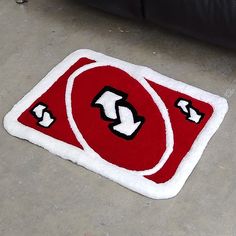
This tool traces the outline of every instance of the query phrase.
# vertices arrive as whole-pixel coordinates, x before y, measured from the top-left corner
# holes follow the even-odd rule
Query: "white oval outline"
[[[71,99],[71,95],[75,79],[81,74],[86,71],[97,67],[110,66],[123,70],[140,83],[144,88],[148,92],[159,109],[165,124],[166,132],[166,149],[159,161],[153,168],[142,171],[138,171],[127,169],[123,167],[118,166],[114,164],[117,167],[139,175],[151,175],[155,173],[161,169],[168,159],[173,150],[174,142],[173,130],[171,124],[167,108],[161,98],[142,76],[138,73],[136,71],[131,73],[127,72],[127,68],[123,65],[119,63],[101,63],[95,62],[84,66],[78,69],[69,77],[67,82],[65,96],[66,110],[67,116],[70,126],[76,137],[76,138],[83,147],[85,152],[89,155],[94,157],[94,158],[98,157],[103,161],[107,164],[107,161],[101,157],[101,156],[90,147],[79,130],[74,120],[72,112]]]

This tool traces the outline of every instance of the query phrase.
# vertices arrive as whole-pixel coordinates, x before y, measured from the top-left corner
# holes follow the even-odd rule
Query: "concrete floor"
[[[2,120],[6,112],[52,68],[68,54],[77,49],[88,48],[138,64],[146,65],[166,75],[228,98],[230,109],[222,125],[207,147],[201,160],[178,196],[169,200],[152,200],[132,192],[117,184],[60,158],[37,146],[9,135],[1,124],[0,131],[0,236],[6,236],[92,236],[103,235],[118,236],[122,235],[137,236],[141,235],[148,236],[180,236],[184,235],[199,236],[236,236],[236,123],[236,53],[164,31],[155,26],[134,22],[104,13],[81,5],[75,0],[32,0],[23,6],[16,5],[13,0],[0,1],[0,118]]]

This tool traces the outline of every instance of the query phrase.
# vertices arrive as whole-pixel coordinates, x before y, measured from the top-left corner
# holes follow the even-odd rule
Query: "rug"
[[[9,133],[38,145],[63,158],[69,160],[106,177],[126,187],[143,195],[156,199],[164,199],[174,197],[180,190],[198,162],[208,142],[218,128],[228,109],[227,101],[223,98],[162,75],[146,67],[134,65],[90,50],[78,50],[67,57],[50,72],[26,95],[20,100],[4,118],[4,126]]]

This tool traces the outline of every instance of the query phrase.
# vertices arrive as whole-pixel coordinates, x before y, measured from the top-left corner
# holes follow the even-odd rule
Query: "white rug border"
[[[4,118],[4,126],[7,131],[14,136],[27,140],[40,146],[61,157],[72,161],[86,168],[102,175],[132,190],[149,197],[156,199],[164,199],[174,197],[180,190],[196,165],[200,158],[209,140],[216,131],[221,123],[228,109],[228,105],[226,99],[186,84],[182,82],[174,80],[158,73],[146,67],[134,65],[87,49],[83,49],[74,52],[67,57],[53,69],[29,92],[20,100]],[[168,181],[164,183],[158,184],[141,176],[109,163],[100,163],[95,156],[89,155],[84,151],[71,145],[51,137],[24,125],[17,121],[18,117],[39,97],[51,87],[61,75],[65,73],[77,60],[83,57],[87,57],[96,61],[112,65],[117,63],[124,65],[124,69],[134,70],[138,72],[147,79],[172,89],[186,94],[197,99],[211,104],[214,110],[213,114],[201,132],[190,150],[181,162],[174,176]]]

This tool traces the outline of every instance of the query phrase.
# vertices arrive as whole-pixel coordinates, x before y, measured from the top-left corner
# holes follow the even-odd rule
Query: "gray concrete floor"
[[[0,119],[2,120],[6,112],[54,66],[72,51],[83,48],[88,48],[138,64],[146,65],[164,74],[214,93],[224,96],[228,99],[230,109],[222,125],[210,142],[201,160],[178,196],[169,200],[152,200],[132,192],[98,175],[57,157],[45,150],[28,142],[9,136],[1,124],[0,131],[0,236],[66,236],[72,235],[93,236],[97,235],[112,236],[128,235],[133,236],[143,235],[147,236],[162,235],[166,236],[199,235],[229,236],[236,235],[236,130],[235,122],[236,118],[236,52],[223,49],[161,30],[157,27],[116,17],[81,5],[75,0],[33,0],[23,6],[16,5],[13,0],[4,1],[0,0]]]

